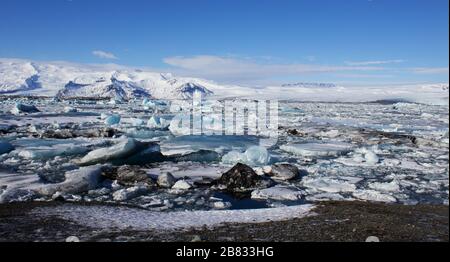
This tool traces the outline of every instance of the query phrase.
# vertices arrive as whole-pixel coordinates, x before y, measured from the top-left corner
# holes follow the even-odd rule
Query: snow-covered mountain
[[[311,88],[333,88],[337,87],[335,84],[331,83],[318,83],[302,82],[298,82],[300,83],[295,83],[283,84],[282,87],[294,87]]]
[[[57,96],[61,98],[90,97],[116,98],[127,99],[149,97],[160,99],[183,99],[192,97],[194,92],[201,92],[206,96],[214,94],[209,88],[217,85],[207,80],[191,78],[176,78],[169,74],[164,74],[122,67],[114,65],[80,65],[62,62],[44,63],[13,59],[0,59],[0,94],[10,94],[52,96]]]
[[[186,77],[176,77],[171,74],[155,72],[116,65],[91,65],[62,62],[37,62],[15,59],[0,59],[0,95],[16,95],[57,96],[61,98],[71,98],[84,97],[129,99],[149,97],[157,99],[190,99],[194,92],[202,92],[206,97],[217,98],[239,98],[273,100],[318,101],[323,102],[367,102],[383,100],[416,102],[420,103],[448,105],[449,89],[448,83],[434,84],[381,85],[373,86],[341,86],[324,83],[300,83],[259,87],[250,87],[235,85],[225,85],[202,79]]]

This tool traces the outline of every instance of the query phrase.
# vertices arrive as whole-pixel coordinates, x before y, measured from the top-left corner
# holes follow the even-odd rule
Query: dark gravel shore
[[[60,203],[25,203],[0,205],[0,242],[63,241],[69,236],[76,236],[82,241],[226,241],[279,241],[283,242],[298,241],[365,241],[368,236],[376,236],[383,242],[392,241],[449,241],[449,210],[448,206],[419,205],[415,206],[391,205],[360,202],[324,202],[315,209],[316,216],[294,219],[287,221],[252,224],[229,224],[210,229],[206,228],[181,231],[156,231],[110,230],[90,228],[70,222],[52,215],[41,217],[32,216],[28,214],[35,207],[60,205]]]

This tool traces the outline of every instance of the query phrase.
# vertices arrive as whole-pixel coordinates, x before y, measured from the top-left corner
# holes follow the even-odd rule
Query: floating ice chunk
[[[173,186],[172,189],[187,190],[192,188],[192,185],[188,182],[185,180],[181,180],[177,181]]]
[[[97,165],[95,166],[84,167],[77,170],[70,171],[65,174],[65,181],[61,183],[44,185],[36,190],[41,195],[51,196],[58,192],[71,194],[75,194],[87,192],[96,188],[100,180],[102,171],[102,166]]]
[[[50,159],[58,156],[63,157],[84,154],[90,150],[85,146],[79,145],[81,146],[70,144],[58,144],[51,146],[44,146],[21,150],[18,151],[18,156],[28,159]]]
[[[131,139],[126,139],[111,147],[107,148],[102,148],[92,151],[80,160],[80,164],[85,165],[108,162],[108,161],[128,157],[137,152],[138,144],[136,140],[129,138]]]
[[[221,161],[225,164],[235,164],[241,162],[246,162],[246,157],[244,153],[242,153],[235,151],[231,151],[223,156]]]
[[[334,142],[332,143],[316,143],[294,144],[283,145],[279,148],[282,150],[296,155],[308,157],[315,157],[324,156],[322,157],[331,156],[338,156],[343,155],[351,151],[353,147],[353,145],[345,143]]]
[[[105,124],[109,126],[115,125],[119,124],[121,120],[121,116],[117,114],[115,114],[108,116],[105,120]]]
[[[41,112],[33,105],[28,105],[20,103],[16,103],[12,110],[11,109],[11,113],[17,115],[23,113],[34,113]]]
[[[229,202],[217,201],[218,202],[213,202],[213,208],[216,209],[217,209],[221,210],[230,208],[233,205]]]
[[[353,191],[353,196],[359,199],[364,200],[378,202],[382,202],[393,203],[397,201],[398,200],[394,197],[390,195],[381,193],[377,191],[371,190],[358,190],[354,192]]]
[[[395,180],[394,181],[387,183],[374,182],[369,184],[369,188],[370,188],[377,191],[388,192],[396,192],[400,191],[400,187],[399,183]]]
[[[284,201],[282,200],[296,201],[301,199],[304,193],[300,190],[284,186],[277,186],[269,188],[266,189],[256,190],[251,193],[251,198],[254,199],[268,199],[277,200]]]
[[[100,118],[101,120],[105,120],[109,115],[104,113],[101,113]]]
[[[346,181],[339,180],[325,177],[321,178],[309,177],[305,177],[302,182],[305,187],[320,191],[332,193],[347,192],[352,192],[356,190],[356,186]]]
[[[254,166],[264,166],[268,164],[270,159],[270,155],[265,147],[253,146],[249,148],[243,153],[241,153],[236,151],[232,151],[228,153],[222,157],[222,163],[227,164],[234,164],[241,163]]]
[[[65,107],[64,110],[65,113],[75,113],[79,111],[75,108],[73,107]]]
[[[270,157],[268,152],[266,148],[264,147],[256,146],[252,146],[246,150],[245,155],[248,162],[249,163],[256,165],[267,165]]]
[[[370,165],[374,165],[378,164],[380,160],[376,153],[366,148],[362,148],[355,151],[356,153],[359,153],[359,155],[357,154],[354,156],[354,160],[358,162],[364,162]]]
[[[154,129],[164,130],[168,129],[170,125],[170,121],[167,120],[163,118],[155,116],[152,116],[147,123],[147,127]]]
[[[134,126],[143,126],[145,122],[144,121],[144,120],[137,118],[131,118],[130,121],[131,125]]]
[[[339,131],[337,130],[331,130],[326,132],[321,132],[317,135],[320,137],[335,138],[339,136]]]
[[[9,153],[10,152],[14,150],[14,146],[8,142],[6,142],[0,141],[0,155]]]

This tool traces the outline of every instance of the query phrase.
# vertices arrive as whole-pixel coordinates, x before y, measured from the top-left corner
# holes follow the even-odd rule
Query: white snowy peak
[[[216,84],[205,80],[190,78],[176,78],[171,75],[122,67],[115,65],[80,65],[62,62],[52,62],[48,63],[36,62],[14,59],[0,59],[0,94],[34,95],[47,96],[57,96],[61,98],[68,98],[87,97],[129,99],[150,97],[160,99],[191,98],[194,92],[202,92],[205,96],[214,94],[208,87]]]

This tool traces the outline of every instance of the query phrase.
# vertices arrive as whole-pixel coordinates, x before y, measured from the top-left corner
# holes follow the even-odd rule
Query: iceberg
[[[33,105],[28,105],[20,103],[16,103],[12,110],[11,109],[11,113],[17,115],[23,113],[34,113],[41,112]]]
[[[147,123],[147,127],[152,128],[150,129],[166,130],[168,129],[170,125],[170,121],[167,120],[163,118],[155,116],[152,116]]]
[[[257,146],[252,146],[247,149],[244,153],[241,153],[236,151],[232,151],[226,154],[222,158],[222,163],[227,164],[234,164],[241,163],[253,166],[264,166],[268,164],[270,159],[270,155],[265,147]]]
[[[115,125],[119,124],[121,120],[121,116],[117,114],[112,115],[108,116],[105,120],[105,124],[109,126]]]

